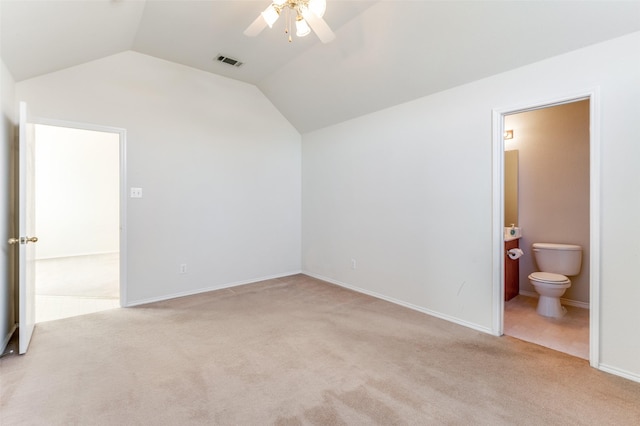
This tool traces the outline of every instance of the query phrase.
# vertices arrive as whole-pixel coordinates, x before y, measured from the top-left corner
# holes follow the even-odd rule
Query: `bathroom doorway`
[[[500,191],[500,230],[514,223],[523,231],[518,243],[524,254],[519,260],[518,295],[505,302],[504,282],[504,269],[511,260],[504,257],[504,242],[500,240],[498,251],[503,258],[500,263],[501,283],[500,293],[499,334],[505,334],[590,360],[592,365],[597,364],[597,305],[598,283],[594,268],[598,254],[597,213],[598,197],[597,134],[594,130],[598,123],[594,119],[597,105],[594,93],[538,105],[494,111],[494,125],[500,128],[500,141],[494,133],[494,149],[500,144],[500,152],[495,151],[500,167],[498,175],[503,181],[494,191]],[[535,311],[538,296],[526,277],[537,269],[532,254],[531,245],[536,242],[576,244],[583,247],[582,267],[579,275],[571,278],[572,284],[560,300],[569,312],[561,319],[542,317]],[[504,188],[508,166],[505,162],[507,150],[518,158],[516,220]]]
[[[36,303],[35,307],[36,323],[96,312],[121,307],[121,225],[121,155],[123,134],[118,131],[109,131],[48,124],[35,124],[35,136],[36,228],[40,239],[36,248],[35,275]]]

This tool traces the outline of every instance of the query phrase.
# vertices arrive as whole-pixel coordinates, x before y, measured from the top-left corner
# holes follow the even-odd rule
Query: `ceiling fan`
[[[253,22],[244,32],[245,36],[255,37],[268,25],[271,29],[283,10],[286,15],[286,21],[285,32],[288,36],[289,43],[292,41],[291,32],[291,21],[295,18],[296,32],[297,37],[303,37],[309,34],[312,29],[323,43],[328,43],[334,39],[335,35],[329,26],[322,18],[326,9],[326,0],[273,0],[272,4],[267,7]]]

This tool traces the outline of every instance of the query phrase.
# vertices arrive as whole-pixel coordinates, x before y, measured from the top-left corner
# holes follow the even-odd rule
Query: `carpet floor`
[[[46,259],[39,259],[35,261],[36,275],[36,294],[48,296],[60,296],[104,298],[119,299],[119,253],[108,253],[106,254],[88,255]]]
[[[120,309],[38,324],[27,355],[0,358],[0,425],[424,425],[431,424],[464,425],[640,425],[640,384],[590,368],[585,360],[508,337],[495,337],[302,275],[288,277],[131,308]]]

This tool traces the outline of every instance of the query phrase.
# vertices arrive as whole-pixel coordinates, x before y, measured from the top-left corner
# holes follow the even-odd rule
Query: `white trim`
[[[492,295],[493,299],[492,328],[491,333],[497,336],[503,335],[504,329],[504,289],[505,285],[504,280],[504,187],[504,128],[503,111],[493,109],[492,114],[493,143],[492,166],[492,180],[493,184],[492,199],[493,204],[492,209],[492,276],[493,288]]]
[[[125,129],[119,129],[120,141],[120,155],[119,159],[120,163],[120,249],[119,259],[120,265],[120,307],[128,306],[128,285],[127,278],[128,274],[127,263],[128,256],[127,223],[127,171],[127,135]]]
[[[586,302],[577,301],[569,299],[564,298],[560,298],[561,304],[565,305],[572,306],[584,309],[590,309],[590,303]],[[518,294],[529,297],[539,298],[539,294],[535,292],[520,290]]]
[[[120,306],[127,306],[127,230],[126,226],[127,210],[127,172],[126,157],[127,147],[126,129],[114,127],[93,124],[68,121],[39,117],[32,117],[30,121],[35,124],[54,126],[109,133],[114,133],[119,135],[119,181],[120,189],[119,200],[120,204],[119,208],[120,230],[119,248],[120,252],[119,260],[120,264]]]
[[[591,366],[599,369],[600,351],[600,269],[601,247],[600,230],[601,200],[600,196],[601,188],[601,134],[600,125],[601,121],[600,110],[600,88],[595,86],[589,94],[590,102],[590,249],[589,267],[590,279],[590,317],[589,322],[590,326],[589,337],[590,341],[589,360]]]
[[[457,318],[418,306],[396,299],[385,296],[381,294],[350,285],[340,281],[306,271],[301,272],[309,276],[353,291],[371,296],[401,306],[435,317],[488,334],[493,334],[491,329],[477,325],[477,324],[464,321]]]
[[[268,280],[286,277],[299,274],[302,272],[298,270],[279,274],[260,277],[218,285],[208,287],[204,287],[199,289],[180,292],[152,298],[129,301],[129,304],[122,307],[133,307],[151,303],[160,302],[177,298],[199,294],[219,290],[255,283]]]
[[[598,86],[578,92],[572,93],[549,100],[531,101],[509,107],[492,109],[493,159],[492,175],[493,179],[492,215],[493,241],[493,267],[492,271],[493,283],[494,310],[492,316],[492,333],[498,335],[504,334],[504,315],[503,240],[503,201],[504,197],[503,180],[504,145],[503,136],[505,115],[534,110],[589,99],[590,103],[590,248],[590,320],[589,329],[590,341],[589,362],[592,367],[599,368],[600,342],[600,183],[600,90]]]
[[[608,373],[625,378],[632,381],[640,383],[640,375],[624,370],[609,366],[605,364],[599,364],[598,369],[604,372]]]
[[[37,257],[37,260],[41,260],[60,259],[69,257],[82,256],[93,256],[108,255],[116,253],[120,253],[119,252],[115,252],[109,251],[111,252],[84,252],[80,254],[74,254],[72,253],[68,255],[62,255],[42,257]]]
[[[58,127],[62,127],[85,130],[102,132],[109,133],[118,133],[125,132],[126,134],[126,129],[88,123],[77,122],[55,119],[40,117],[31,117],[30,122],[34,124],[46,125]]]

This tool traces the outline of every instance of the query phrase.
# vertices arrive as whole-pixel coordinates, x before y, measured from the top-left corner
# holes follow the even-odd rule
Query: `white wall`
[[[45,125],[36,125],[35,178],[36,227],[39,240],[36,246],[36,259],[119,252],[119,164],[119,134]]]
[[[640,335],[638,330],[640,290],[635,267],[640,261],[640,227],[633,223],[640,210],[640,146],[637,142],[640,131],[640,32],[628,36],[566,54],[320,130],[303,135],[303,271],[411,305],[418,308],[484,330],[489,330],[495,303],[492,296],[492,194],[492,110],[546,102],[599,86],[601,90],[601,219],[601,367],[640,380]],[[357,270],[351,268],[351,259],[356,259]]]
[[[635,119],[640,107],[640,32],[554,58],[304,135],[303,150],[303,268],[307,272],[390,298],[480,329],[490,330],[493,305],[491,276],[492,254],[491,109],[539,103],[597,86],[601,89],[602,232],[601,281],[601,367],[640,379],[640,335],[635,331],[640,318],[637,302],[640,298],[634,266],[640,261],[640,228],[632,223],[640,208],[640,170],[635,164],[640,155],[640,121]],[[144,199],[128,201],[128,300],[137,302],[299,269],[300,189],[300,136],[254,87],[132,52],[128,52],[17,84],[18,99],[28,101],[35,115],[126,128],[128,132],[128,185],[144,187]],[[178,263],[188,263],[189,273],[177,276]]]
[[[14,194],[13,188],[14,184],[12,163],[14,138],[15,116],[14,89],[14,80],[3,62],[0,62],[0,99],[2,115],[0,119],[0,244],[0,352],[3,351],[16,322],[14,306],[13,267],[13,247],[5,243],[9,238],[14,236],[13,205],[12,201]]]
[[[274,276],[289,274],[300,270],[300,136],[295,130],[254,86],[129,51],[82,65],[21,82],[16,85],[17,99],[27,101],[34,116],[127,129],[127,187],[143,187],[143,199],[127,199],[127,283],[126,300],[130,304],[159,299]],[[179,274],[179,264],[187,264],[187,274]]]

